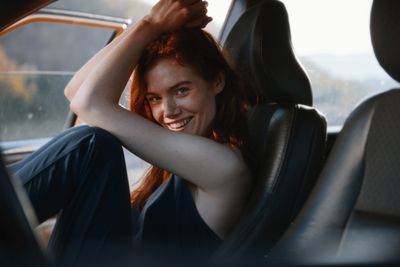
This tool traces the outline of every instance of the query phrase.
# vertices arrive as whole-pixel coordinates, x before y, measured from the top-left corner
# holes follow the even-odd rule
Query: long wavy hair
[[[140,59],[136,67],[130,93],[130,110],[140,115],[155,123],[157,123],[153,117],[150,107],[145,97],[147,86],[145,79],[146,72],[162,58],[171,58],[175,60],[180,64],[184,66],[191,66],[201,75],[203,79],[209,82],[213,82],[221,72],[225,74],[225,87],[216,97],[216,115],[212,127],[212,139],[220,143],[228,144],[240,150],[247,164],[251,167],[251,164],[248,141],[249,141],[246,116],[248,105],[247,98],[241,83],[236,74],[230,66],[224,56],[222,51],[217,43],[210,34],[200,29],[185,29],[164,34],[147,46]],[[149,197],[163,182],[169,178],[170,173],[155,166],[151,166],[145,174],[138,188],[131,193],[131,204],[142,208]]]

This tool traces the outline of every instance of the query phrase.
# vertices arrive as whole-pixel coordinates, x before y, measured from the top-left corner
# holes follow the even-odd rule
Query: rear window
[[[326,115],[330,128],[340,128],[349,114],[361,100],[374,94],[399,86],[379,65],[375,57],[371,43],[369,30],[370,12],[372,4],[371,0],[283,0],[283,2],[288,10],[294,50],[308,73],[312,86],[315,106]]]

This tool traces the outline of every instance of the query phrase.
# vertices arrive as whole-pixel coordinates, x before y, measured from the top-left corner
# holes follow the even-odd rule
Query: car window
[[[400,85],[382,70],[374,55],[370,39],[369,24],[372,0],[305,0],[301,1],[295,0],[282,0],[288,11],[291,29],[293,46],[296,53],[307,72],[311,81],[315,106],[326,115],[330,128],[339,128],[349,114],[361,100],[374,94]]]
[[[0,122],[2,126],[0,133],[1,146],[12,148],[21,144],[31,144],[26,140],[34,138],[36,145],[40,138],[53,136],[70,125],[68,119],[69,107],[67,101],[63,95],[63,89],[73,75],[86,61],[106,44],[111,35],[111,31],[81,26],[56,24],[33,23],[0,37],[0,91],[1,97]],[[156,0],[68,0],[56,2],[46,8],[86,12],[101,15],[130,18],[133,23],[149,12]],[[232,0],[209,1],[208,11],[213,20],[206,28],[217,38]],[[127,169],[131,187],[135,186],[148,165],[124,149],[126,159]],[[124,94],[121,99],[121,105],[128,107],[128,95]],[[124,92],[129,92],[129,85]]]
[[[63,24],[41,23],[28,24],[0,37],[0,125],[0,141],[7,141],[50,137],[61,131],[66,125],[69,112],[69,106],[63,94],[63,90],[75,71],[87,60],[106,44],[112,33],[110,29],[102,29]]]
[[[99,29],[84,26],[42,23],[31,23],[0,37],[0,103],[1,107],[0,112],[0,141],[3,148],[13,148],[22,145],[40,145],[48,139],[42,137],[51,137],[60,132],[71,123],[68,121],[69,105],[63,94],[64,88],[74,74],[86,61],[106,44],[111,36],[111,30]],[[156,0],[68,0],[64,1],[57,1],[46,8],[86,12],[101,15],[112,16],[131,19],[133,23],[149,12]],[[206,29],[216,37],[218,37],[232,0],[219,0],[217,1],[209,1],[208,10],[213,19]],[[124,149],[126,160],[127,169],[131,187],[135,187],[143,172],[149,165]],[[128,95],[124,94],[121,99],[121,105],[128,107]],[[125,91],[129,93],[129,82]],[[33,143],[28,139],[34,139]]]
[[[67,9],[104,15],[128,18],[132,19],[133,23],[141,18],[150,11],[151,7],[159,0],[84,0],[86,1],[78,0],[70,0],[66,1],[57,1],[48,7]],[[205,28],[216,37],[218,37],[228,11],[232,0],[214,0],[212,1],[208,1],[208,12],[211,17],[213,17],[213,21]]]

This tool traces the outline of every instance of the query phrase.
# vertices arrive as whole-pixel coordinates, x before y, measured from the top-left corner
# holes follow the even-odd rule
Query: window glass
[[[302,1],[294,0],[284,0],[283,2],[288,10],[291,29],[293,46],[297,55],[308,73],[312,86],[315,106],[327,116],[329,126],[341,126],[348,115],[361,100],[374,94],[400,85],[386,74],[377,61],[374,55],[371,43],[369,28],[370,12],[372,4],[372,0],[306,0]]]
[[[86,1],[78,0],[67,0],[65,1],[58,1],[49,6],[52,8],[60,8],[91,13],[127,18],[131,18],[134,23],[150,11],[151,7],[159,0],[84,0]],[[230,6],[232,0],[214,0],[212,1],[208,1],[208,12],[211,17],[213,17],[213,21],[205,28],[217,38]]]
[[[88,27],[57,24],[34,23],[27,25],[4,36],[0,36],[0,107],[0,122],[2,126],[0,130],[0,141],[4,141],[1,145],[18,143],[8,141],[22,140],[21,144],[27,144],[27,139],[53,136],[64,128],[69,111],[69,107],[67,101],[63,95],[63,89],[73,75],[86,61],[106,44],[111,35],[111,31]],[[156,0],[66,0],[56,2],[46,7],[49,8],[63,9],[124,18],[131,18],[134,23],[150,11]],[[208,14],[214,18],[206,29],[216,37],[218,37],[232,0],[217,0],[208,2]],[[135,187],[143,172],[149,165],[124,149],[126,160],[126,164],[131,187]],[[122,105],[127,106],[127,97],[122,96]]]
[[[63,94],[63,90],[75,71],[96,52],[106,44],[111,35],[111,31],[107,30],[71,25],[40,23],[31,23],[0,37],[0,125],[0,140],[4,142],[53,136],[64,128],[69,111],[69,106]]]

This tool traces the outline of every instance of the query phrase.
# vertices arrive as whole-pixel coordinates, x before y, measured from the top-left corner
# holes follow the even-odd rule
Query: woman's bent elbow
[[[72,89],[67,86],[64,90],[64,96],[71,102],[73,97],[72,93]]]
[[[93,103],[92,101],[88,101],[88,99],[74,97],[70,102],[70,110],[74,113],[82,120],[86,123],[92,126],[102,127],[101,124],[102,118],[106,112],[104,108],[102,108],[106,105],[101,105],[98,103]]]
[[[86,110],[88,109],[87,105],[81,100],[76,98],[74,98],[70,100],[70,107],[71,111],[75,113],[78,116],[82,116],[85,111]]]

